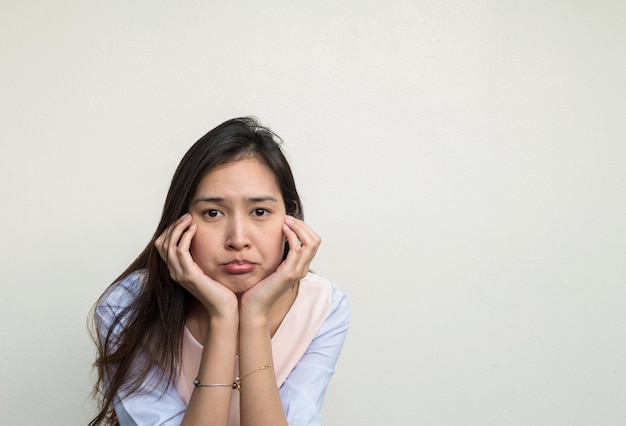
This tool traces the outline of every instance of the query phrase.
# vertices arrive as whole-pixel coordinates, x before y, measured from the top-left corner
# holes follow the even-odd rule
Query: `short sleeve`
[[[289,375],[279,390],[284,409],[289,425],[296,426],[314,426],[321,425],[321,419],[320,414],[327,387],[332,376],[346,337],[350,320],[350,313],[347,298],[337,287],[333,286],[332,307],[330,314],[323,324],[303,356]]]
[[[119,393],[114,400],[114,407],[120,426],[178,426],[182,421],[186,408],[173,384],[167,382],[160,386],[147,386],[136,393],[123,397]],[[133,273],[109,288],[95,309],[95,319],[97,330],[102,341],[107,340],[114,346],[127,320],[125,312],[139,294],[141,287],[142,273]],[[152,376],[156,375],[158,367],[155,366]]]

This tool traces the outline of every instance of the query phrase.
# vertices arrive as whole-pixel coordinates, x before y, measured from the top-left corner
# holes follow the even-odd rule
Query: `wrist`
[[[239,315],[237,311],[227,314],[211,314],[209,317],[209,331],[214,332],[221,330],[229,330],[238,328],[239,320]]]
[[[208,347],[218,343],[221,351],[228,350],[232,347],[233,351],[235,351],[238,332],[239,322],[238,316],[228,318],[222,317],[213,317],[209,318],[208,327],[204,336],[204,346]]]
[[[238,301],[236,297],[232,297],[217,301],[214,300],[202,302],[211,319],[221,320],[226,321],[231,321],[234,319],[238,318],[239,312]]]
[[[247,304],[242,302],[239,311],[239,327],[247,329],[265,329],[268,327],[269,319],[269,311],[260,307],[257,307],[252,304]]]

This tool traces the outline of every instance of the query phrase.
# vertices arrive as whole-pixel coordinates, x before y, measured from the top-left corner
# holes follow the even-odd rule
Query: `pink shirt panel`
[[[300,283],[296,299],[272,338],[272,347],[274,370],[279,389],[302,357],[331,311],[332,305],[332,287],[326,280],[316,275],[309,273]],[[185,327],[182,352],[182,368],[176,386],[178,392],[185,405],[188,405],[193,389],[193,381],[197,376],[203,351],[203,347]],[[239,392],[233,390],[229,426],[239,426]],[[238,366],[238,359],[235,361],[235,376],[239,375]]]

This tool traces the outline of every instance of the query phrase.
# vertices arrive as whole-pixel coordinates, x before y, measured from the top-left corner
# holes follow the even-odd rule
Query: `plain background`
[[[212,127],[233,116],[256,115],[283,137],[304,201],[307,220],[324,239],[313,269],[339,284],[349,294],[353,315],[351,331],[322,413],[327,425],[623,425],[626,421],[626,30],[624,1],[420,1],[167,1],[3,0],[0,6],[0,192],[1,196],[0,423],[16,425],[81,425],[93,414],[90,392],[94,352],[85,321],[95,299],[144,247],[155,228],[174,167],[190,145]]]

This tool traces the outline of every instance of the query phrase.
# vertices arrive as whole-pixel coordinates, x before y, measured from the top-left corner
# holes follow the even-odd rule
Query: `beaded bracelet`
[[[193,384],[196,387],[229,387],[233,389],[237,389],[238,387],[237,383],[227,384],[204,384],[199,382],[196,377],[196,379],[194,379]]]

